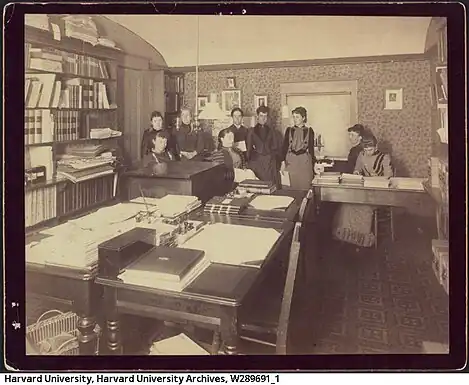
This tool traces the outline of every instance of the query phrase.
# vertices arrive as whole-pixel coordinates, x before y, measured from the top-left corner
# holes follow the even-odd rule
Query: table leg
[[[227,355],[236,355],[238,352],[239,334],[238,317],[237,312],[237,308],[224,309],[224,313],[221,319],[221,335],[224,347],[224,353]]]
[[[77,327],[80,333],[78,337],[80,352],[81,355],[96,355],[98,350],[97,343],[97,336],[94,330],[96,326],[96,321],[95,317],[89,314],[82,313],[78,313],[78,318]]]
[[[120,324],[118,316],[118,312],[116,307],[116,303],[117,299],[116,294],[117,294],[115,289],[111,287],[106,287],[104,290],[104,298],[106,309],[106,343],[109,354],[114,355],[119,355],[123,353],[123,349],[121,341]]]

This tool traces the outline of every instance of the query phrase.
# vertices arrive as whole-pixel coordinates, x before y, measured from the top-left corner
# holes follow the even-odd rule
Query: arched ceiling
[[[205,16],[199,16],[199,65],[319,59],[425,53],[426,36],[431,17],[387,17],[343,16]],[[190,15],[105,15],[105,17],[118,23],[141,37],[158,50],[170,67],[191,66],[196,65],[197,51],[197,17]]]

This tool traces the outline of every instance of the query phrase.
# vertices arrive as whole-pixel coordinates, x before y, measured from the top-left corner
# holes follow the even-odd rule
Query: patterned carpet
[[[357,254],[354,248],[345,247],[332,241],[327,243],[321,258],[308,253],[310,267],[313,271],[307,282],[296,290],[291,317],[290,354],[366,354],[399,353],[444,353],[448,342],[448,298],[434,275],[431,264],[431,230],[422,230],[419,224],[408,217],[396,217],[397,240],[392,244],[386,236],[380,238],[380,246],[378,250],[373,249]],[[162,324],[143,318],[125,316],[122,320],[123,339],[127,354],[141,354],[148,351],[150,337]],[[48,304],[28,302],[28,308],[34,311],[33,319],[44,310],[52,307]],[[256,353],[257,349],[245,353]]]

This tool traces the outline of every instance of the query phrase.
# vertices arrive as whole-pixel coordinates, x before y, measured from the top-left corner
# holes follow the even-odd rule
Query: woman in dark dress
[[[183,108],[180,113],[180,119],[181,123],[176,130],[175,135],[179,151],[181,155],[181,159],[192,160],[197,160],[199,161],[204,160],[205,156],[209,155],[213,149],[213,141],[211,135],[198,128],[192,118],[191,110],[187,108]]]
[[[148,154],[152,152],[153,145],[152,141],[155,133],[161,131],[165,131],[168,141],[167,146],[168,150],[173,156],[175,160],[179,160],[179,153],[176,141],[173,135],[169,131],[164,128],[164,122],[163,115],[158,111],[152,111],[150,119],[151,124],[149,128],[145,130],[142,137],[141,146],[141,152],[140,154],[142,159]]]
[[[360,153],[363,149],[361,141],[364,134],[365,130],[364,126],[360,124],[356,124],[348,129],[348,133],[350,142],[351,142],[352,146],[349,152],[347,164],[347,169],[345,172],[349,173],[353,173],[354,171],[357,159]]]
[[[267,106],[262,106],[256,109],[258,124],[248,131],[246,141],[248,166],[255,174],[259,180],[272,182],[281,189],[279,169],[279,161],[281,149],[278,143],[274,132],[267,124],[269,110]]]
[[[150,152],[145,155],[142,160],[142,167],[145,173],[156,175],[164,174],[167,170],[167,162],[175,160],[174,156],[167,147],[168,142],[169,138],[169,133],[164,130],[160,130],[148,134],[148,139],[151,144]]]
[[[314,133],[311,127],[307,127],[305,124],[307,121],[307,110],[303,107],[297,107],[292,112],[294,122],[294,126],[286,129],[283,146],[282,160],[284,161],[285,171],[289,172],[291,187],[295,189],[304,190],[311,188],[311,184],[313,177],[313,172],[315,160],[314,149]]]

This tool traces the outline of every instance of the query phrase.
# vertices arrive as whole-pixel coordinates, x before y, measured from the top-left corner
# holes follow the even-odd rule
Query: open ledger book
[[[216,223],[207,226],[200,232],[180,247],[204,251],[206,258],[213,262],[236,265],[243,265],[260,266],[267,256],[272,248],[279,238],[280,234],[277,230],[270,228],[262,228],[249,226]]]

